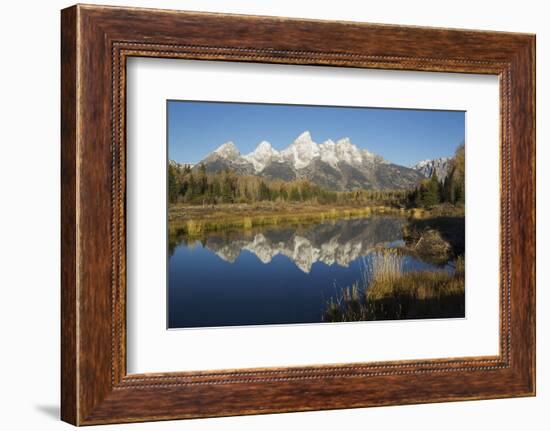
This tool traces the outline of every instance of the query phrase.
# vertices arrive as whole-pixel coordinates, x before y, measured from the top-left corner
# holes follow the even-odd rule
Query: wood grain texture
[[[77,340],[76,257],[76,215],[77,211],[76,198],[76,102],[77,98],[76,89],[76,67],[77,61],[76,38],[77,30],[76,9],[72,8],[62,14],[61,29],[61,183],[61,253],[62,257],[61,274],[61,312],[62,316],[61,325],[61,417],[72,424],[77,422],[78,399],[77,390]]]
[[[535,200],[534,84],[535,40],[533,35],[259,17],[79,5],[62,11],[62,419],[75,425],[372,406],[533,395],[535,390]],[[443,358],[430,360],[257,369],[126,375],[125,304],[126,291],[125,242],[125,141],[126,58],[136,56],[351,67],[495,74],[501,77],[501,301],[500,354],[496,357]]]

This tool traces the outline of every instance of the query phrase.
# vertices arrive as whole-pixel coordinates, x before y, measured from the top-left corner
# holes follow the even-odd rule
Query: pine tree
[[[176,176],[174,168],[171,166],[169,166],[168,171],[168,194],[169,202],[176,202],[179,192],[181,186]]]
[[[215,199],[219,199],[222,195],[222,187],[220,181],[218,177],[217,177],[213,179],[213,196]]]
[[[223,202],[228,203],[234,202],[233,201],[233,194],[231,180],[230,171],[225,171],[222,177],[222,198]]]
[[[288,199],[288,194],[285,188],[281,184],[279,191],[280,198],[284,201],[287,201]]]
[[[196,196],[197,192],[196,182],[194,177],[192,173],[191,172],[188,176],[188,181],[187,190],[185,196],[185,200],[188,202],[192,200]]]
[[[199,195],[202,195],[206,193],[208,184],[205,165],[202,162],[199,168],[198,180],[197,183],[198,191],[197,191]]]
[[[290,195],[290,200],[293,201],[300,201],[301,199],[300,193],[297,187],[292,187]]]
[[[269,187],[266,185],[264,181],[262,181],[260,182],[259,193],[259,200],[270,200],[271,195]]]
[[[438,180],[437,175],[434,170],[434,172],[428,183],[426,184],[426,188],[423,194],[422,198],[422,202],[423,206],[429,207],[434,206],[440,203],[440,185]]]

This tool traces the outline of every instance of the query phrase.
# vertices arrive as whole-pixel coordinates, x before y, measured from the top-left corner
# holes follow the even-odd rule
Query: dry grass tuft
[[[350,288],[343,289],[338,297],[329,301],[324,314],[324,321],[352,321],[427,318],[464,317],[464,260],[461,256],[455,260],[453,270],[441,269],[429,271],[404,271],[404,256],[392,249],[378,251],[365,263],[362,286],[355,284]]]

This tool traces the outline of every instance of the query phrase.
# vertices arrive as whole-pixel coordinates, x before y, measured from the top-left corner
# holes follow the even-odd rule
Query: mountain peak
[[[228,141],[217,148],[214,152],[215,153],[224,158],[235,158],[239,156],[240,156],[240,152],[232,141]]]
[[[303,132],[296,138],[294,142],[311,142],[312,140],[311,133],[307,130]]]
[[[351,141],[349,137],[345,137],[340,139],[336,142],[335,149],[336,156],[339,161],[344,161],[349,164],[355,165],[359,165],[363,162],[363,158],[361,152]]]
[[[267,141],[264,140],[260,142],[260,143],[254,151],[255,153],[260,152],[268,152],[266,151],[272,152],[270,151],[276,152],[276,150],[274,150],[271,144]]]
[[[252,163],[256,172],[257,173],[261,171],[270,163],[273,158],[279,154],[271,145],[269,142],[264,140],[257,146],[255,150],[248,154],[242,157],[251,163]]]
[[[336,141],[337,145],[341,146],[345,146],[347,147],[352,145],[349,137],[344,137]]]
[[[448,175],[451,168],[451,157],[438,157],[440,158],[422,160],[413,165],[412,168],[426,177],[429,178],[435,173],[440,180],[442,180]]]
[[[319,145],[312,140],[310,132],[306,130],[297,137],[291,145],[281,152],[281,155],[292,163],[295,169],[301,169],[307,167],[313,159],[320,155],[320,150]]]
[[[338,162],[339,162],[338,158],[336,154],[336,144],[332,139],[328,139],[321,144],[320,145],[320,152],[321,160],[326,163],[337,169]]]

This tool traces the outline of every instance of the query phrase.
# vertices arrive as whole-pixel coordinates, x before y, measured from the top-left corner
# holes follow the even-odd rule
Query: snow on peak
[[[303,143],[301,142],[307,143],[312,142],[312,140],[311,133],[307,130],[303,132],[295,139],[294,143]]]
[[[338,140],[337,141],[337,145],[341,147],[348,147],[353,146],[349,137],[344,137]]]
[[[256,153],[261,152],[259,153],[263,153],[270,152],[268,153],[275,152],[276,152],[272,147],[270,143],[269,142],[264,140],[265,141],[260,142],[255,151]]]
[[[383,158],[364,149],[360,149],[351,142],[350,138],[345,137],[335,141],[328,139],[319,145],[313,140],[310,132],[306,130],[299,135],[289,146],[279,152],[267,141],[261,141],[253,151],[245,155],[241,155],[235,144],[231,141],[226,142],[213,152],[217,156],[238,164],[251,164],[256,174],[261,172],[273,162],[287,163],[297,170],[306,168],[315,160],[320,160],[338,170],[339,170],[339,163],[344,163],[359,167],[365,162],[373,163],[377,162],[386,163]]]
[[[179,169],[182,169],[186,167],[192,168],[196,163],[194,162],[179,162],[171,159],[168,161],[169,165],[173,166]]]
[[[309,131],[305,131],[297,137],[291,145],[281,152],[281,155],[292,162],[295,169],[299,169],[307,167],[311,162],[312,160],[320,155],[320,150],[319,145],[312,140],[311,135]]]
[[[236,158],[240,156],[240,152],[232,141],[229,141],[223,144],[213,152],[217,154],[221,157],[231,159]]]
[[[330,139],[320,144],[320,152],[321,160],[335,168],[337,168],[338,160],[339,162],[336,152],[336,143]]]
[[[438,157],[440,158],[422,160],[417,162],[417,163],[412,166],[413,169],[420,169],[424,167],[436,165],[441,165],[446,163],[450,161],[452,157]]]
[[[417,163],[412,166],[412,168],[419,169],[430,164],[431,164],[432,160],[430,159],[425,159],[427,160],[422,160],[417,162]]]
[[[448,175],[451,168],[451,157],[441,157],[439,158],[422,160],[413,165],[412,168],[427,177],[431,177],[435,172],[438,178],[441,179],[445,178]]]
[[[352,144],[350,139],[347,137],[341,139],[336,142],[336,156],[339,161],[343,161],[349,164],[356,165],[362,163],[363,159],[360,150],[356,146]]]
[[[254,168],[257,173],[263,170],[271,161],[275,157],[279,154],[271,145],[268,141],[262,141],[256,148],[254,151],[242,157],[248,161],[253,164]]]

